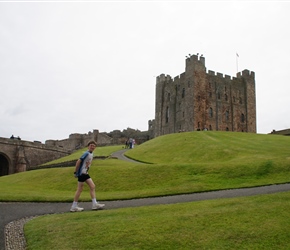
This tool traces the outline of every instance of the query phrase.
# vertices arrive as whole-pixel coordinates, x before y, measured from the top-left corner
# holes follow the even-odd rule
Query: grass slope
[[[257,161],[264,162],[289,161],[290,159],[289,149],[290,145],[290,137],[260,134],[247,133],[227,132],[202,131],[198,132],[192,132],[173,134],[158,137],[153,140],[148,141],[135,149],[127,152],[126,155],[137,160],[150,163],[189,163],[214,164],[219,163],[223,164],[228,163],[243,163],[248,164]]]
[[[214,132],[206,132],[197,132],[174,134],[159,137],[149,141],[131,150],[127,151],[127,155],[140,161],[149,162],[154,164],[145,164],[131,163],[114,159],[100,160],[94,160],[90,170],[90,174],[95,182],[98,200],[130,199],[136,198],[187,193],[234,188],[247,187],[289,182],[290,158],[289,150],[290,142],[290,137],[244,133]],[[0,201],[71,201],[76,187],[76,180],[73,176],[74,166],[61,168],[36,170],[0,177]],[[80,201],[89,201],[90,197],[86,186]],[[111,152],[112,148],[106,149]]]
[[[165,249],[213,249],[222,250],[241,249],[289,249],[290,240],[289,221],[290,192],[276,194],[228,199],[224,199],[168,205],[163,205],[133,208],[75,213],[42,216],[28,222],[25,226],[25,234],[29,250],[45,250],[56,249],[60,250],[77,249],[125,249]]]

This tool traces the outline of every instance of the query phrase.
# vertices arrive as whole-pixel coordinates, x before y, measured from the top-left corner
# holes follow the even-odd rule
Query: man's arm
[[[76,173],[79,169],[81,163],[81,159],[78,159],[76,163],[75,170]]]
[[[78,159],[76,163],[74,175],[76,176],[74,177],[77,177],[77,173],[80,167],[82,160],[80,159]]]

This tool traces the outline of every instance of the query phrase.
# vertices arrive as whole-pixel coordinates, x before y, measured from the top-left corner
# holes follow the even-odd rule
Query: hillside
[[[133,163],[115,159],[94,160],[90,169],[90,174],[96,184],[96,191],[99,200],[116,200],[180,194],[246,187],[268,185],[289,182],[290,158],[290,137],[270,135],[264,135],[244,133],[214,132],[193,132],[167,135],[156,138],[127,151],[126,155],[139,161],[150,163],[146,164]],[[73,176],[74,166],[36,170],[0,177],[0,201],[71,201],[76,188],[76,180]],[[81,201],[90,201],[89,191],[82,192]],[[106,147],[101,150],[106,154]],[[110,153],[112,148],[108,148]]]
[[[198,131],[192,132],[173,134],[158,137],[143,144],[132,150],[126,152],[126,156],[141,161],[151,163],[204,163],[225,163],[229,162],[234,163],[252,163],[255,161],[278,161],[284,160],[290,164],[290,137],[260,134],[231,132]]]

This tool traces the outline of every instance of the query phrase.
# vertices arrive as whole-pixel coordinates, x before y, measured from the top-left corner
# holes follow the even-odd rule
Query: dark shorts
[[[92,178],[88,175],[90,174],[82,174],[82,175],[78,177],[78,181],[81,182],[85,182],[87,179]]]

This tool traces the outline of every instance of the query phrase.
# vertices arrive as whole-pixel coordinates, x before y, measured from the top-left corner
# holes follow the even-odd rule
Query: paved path
[[[118,159],[127,161],[137,163],[143,164],[142,163],[131,159],[125,156],[124,153],[129,150],[131,149],[124,149],[119,151],[118,151],[111,154],[111,157],[118,158]]]
[[[135,207],[152,205],[163,204],[170,204],[215,199],[248,196],[263,194],[268,194],[286,191],[290,191],[290,182],[289,184],[273,185],[260,187],[250,188],[235,189],[219,191],[207,192],[190,194],[169,196],[150,198],[114,201],[108,201],[104,202],[106,205],[105,209],[115,209],[127,207]],[[23,202],[19,203],[15,202],[2,202],[0,205],[0,248],[1,250],[5,248],[4,235],[4,229],[5,225],[12,221],[37,215],[69,212],[71,203],[33,203]],[[122,150],[111,155],[120,159],[125,159],[123,153],[127,150]],[[83,202],[79,204],[86,210],[91,210],[91,202]]]

